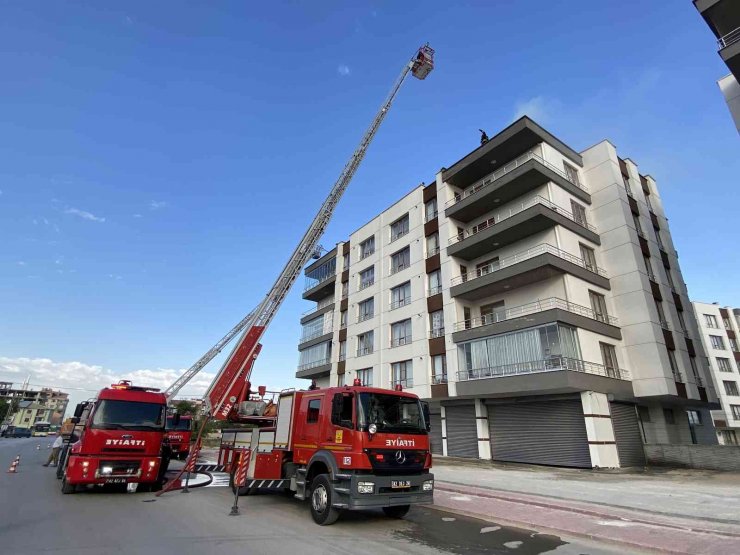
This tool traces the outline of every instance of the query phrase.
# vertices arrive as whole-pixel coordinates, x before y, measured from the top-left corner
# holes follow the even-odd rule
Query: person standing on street
[[[53,466],[57,466],[60,451],[62,446],[63,440],[62,435],[58,434],[52,446],[52,450],[46,463],[42,465],[47,468],[50,464]]]

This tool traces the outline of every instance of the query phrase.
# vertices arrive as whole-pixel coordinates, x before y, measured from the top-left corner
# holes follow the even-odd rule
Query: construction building
[[[740,308],[722,307],[715,303],[692,302],[696,319],[699,324],[703,347],[708,356],[708,364],[711,370],[715,386],[722,410],[712,411],[713,422],[717,432],[719,444],[736,445],[740,444],[740,319]]]
[[[428,185],[421,184],[306,268],[303,298],[316,304],[302,316],[297,377],[315,380],[321,386],[361,383],[384,388],[403,387],[432,402],[433,451],[443,455],[576,467],[611,467],[645,465],[644,443],[717,443],[709,412],[710,402],[716,400],[697,328],[656,183],[606,140],[579,153],[530,119],[523,117],[447,168],[442,168]]]
[[[0,382],[0,402],[12,402],[15,408],[23,407],[23,415],[8,415],[8,419],[13,418],[12,424],[21,427],[28,427],[37,422],[49,422],[53,425],[61,425],[68,402],[68,393],[48,388],[32,389],[25,383],[16,388],[12,382]],[[15,418],[21,418],[17,424]]]
[[[692,0],[695,6],[716,38],[718,54],[727,66],[731,73],[718,81],[719,87],[726,101],[733,118],[736,128],[740,133],[740,3],[736,0]]]

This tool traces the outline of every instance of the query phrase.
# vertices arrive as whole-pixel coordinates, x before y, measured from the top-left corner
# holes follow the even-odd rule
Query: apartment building
[[[18,425],[23,426],[38,421],[42,421],[46,418],[54,425],[60,425],[68,403],[68,393],[48,388],[32,389],[25,383],[16,387],[10,382],[0,382],[0,402],[7,401],[14,401],[14,406],[18,406],[22,403],[26,406],[34,405],[39,412],[38,414],[29,412],[25,414]],[[14,415],[7,415],[8,420]]]
[[[611,467],[645,465],[643,443],[717,443],[708,409],[716,397],[705,367],[705,358],[655,181],[604,141],[579,153],[525,116],[447,168],[442,168],[429,185],[420,185],[306,268],[304,299],[317,303],[303,316],[298,377],[312,379],[320,385],[352,384],[356,377],[366,384],[390,389],[398,384],[432,402],[432,452],[445,455],[575,467]]]
[[[737,0],[692,0],[695,6],[717,39],[718,54],[727,66],[731,73],[718,81],[719,87],[727,103],[738,131],[740,131],[740,4]]]
[[[692,302],[696,319],[699,324],[703,347],[708,356],[708,362],[722,409],[711,413],[720,444],[733,445],[740,445],[740,347],[740,308],[722,307],[715,303]]]

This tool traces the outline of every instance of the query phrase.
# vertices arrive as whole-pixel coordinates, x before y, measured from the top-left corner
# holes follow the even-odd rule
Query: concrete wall
[[[730,471],[740,471],[740,446],[696,445],[678,445],[657,444],[644,446],[649,465]]]

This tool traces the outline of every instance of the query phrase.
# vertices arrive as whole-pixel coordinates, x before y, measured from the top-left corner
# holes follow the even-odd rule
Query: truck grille
[[[112,475],[122,476],[135,475],[139,471],[140,461],[109,461],[101,460],[99,464],[99,470],[106,466],[112,467]]]
[[[381,474],[414,474],[422,472],[426,461],[427,451],[419,450],[393,449],[385,449],[373,450],[375,449],[366,451],[374,471]],[[397,457],[398,453],[402,453],[402,456]]]

